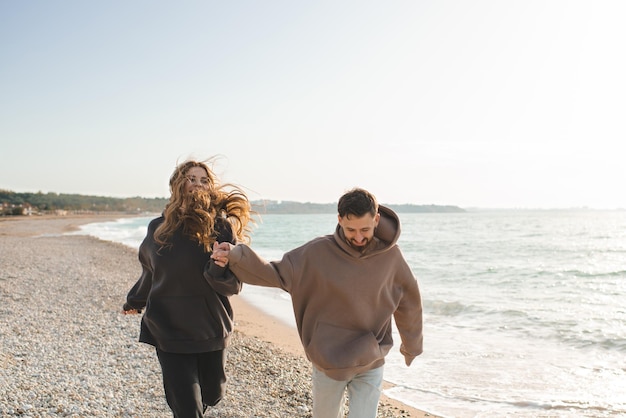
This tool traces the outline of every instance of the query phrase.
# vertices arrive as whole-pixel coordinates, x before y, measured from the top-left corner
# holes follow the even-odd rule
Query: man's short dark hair
[[[343,195],[338,202],[338,213],[341,218],[351,215],[360,218],[368,213],[375,217],[378,211],[378,204],[374,195],[364,189],[358,188],[354,188]]]

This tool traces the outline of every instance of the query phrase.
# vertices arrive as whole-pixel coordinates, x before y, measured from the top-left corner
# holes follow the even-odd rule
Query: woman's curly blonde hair
[[[216,239],[214,231],[215,219],[221,217],[229,221],[233,228],[233,233],[237,241],[250,243],[251,224],[255,223],[252,217],[253,212],[249,201],[245,193],[238,187],[232,184],[221,185],[216,176],[206,162],[187,160],[177,166],[170,178],[169,184],[171,197],[163,213],[165,220],[154,232],[154,239],[162,248],[171,246],[170,240],[175,231],[182,227],[183,233],[204,246],[206,252],[210,252]],[[210,183],[207,190],[196,190],[191,193],[185,193],[188,171],[194,167],[202,167],[206,172]]]

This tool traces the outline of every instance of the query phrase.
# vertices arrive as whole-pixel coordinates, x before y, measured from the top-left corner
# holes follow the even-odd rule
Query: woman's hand
[[[132,309],[128,310],[122,310],[122,313],[125,315],[131,315],[140,313],[140,311],[136,309]]]
[[[230,253],[230,249],[232,244],[225,242],[221,243],[215,242],[213,245],[213,251],[211,257],[218,266],[222,267],[226,267],[228,263],[228,258]]]

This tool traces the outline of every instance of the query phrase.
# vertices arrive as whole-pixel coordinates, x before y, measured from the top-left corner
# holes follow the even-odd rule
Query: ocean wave
[[[438,300],[432,300],[423,302],[424,310],[429,312],[431,314],[445,316],[456,316],[465,314],[469,312],[475,312],[475,309],[458,301],[451,302]]]
[[[575,269],[573,270],[565,270],[561,272],[562,274],[580,278],[601,278],[622,277],[626,278],[626,270],[618,270],[601,272],[593,271],[587,271]]]

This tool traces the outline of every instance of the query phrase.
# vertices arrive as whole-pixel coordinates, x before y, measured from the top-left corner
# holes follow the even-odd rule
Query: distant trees
[[[164,198],[144,198],[140,197],[124,198],[118,198],[98,196],[92,196],[73,194],[41,193],[18,193],[5,190],[0,190],[1,215],[10,215],[21,214],[27,208],[33,213],[49,213],[60,210],[86,212],[103,212],[107,211],[124,212],[162,212],[168,200]]]

